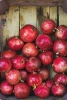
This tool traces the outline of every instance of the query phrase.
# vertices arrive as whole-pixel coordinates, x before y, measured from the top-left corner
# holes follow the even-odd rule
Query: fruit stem
[[[33,90],[36,89],[36,85],[34,83],[33,88]]]
[[[57,30],[59,33],[60,30],[56,28],[54,29]]]

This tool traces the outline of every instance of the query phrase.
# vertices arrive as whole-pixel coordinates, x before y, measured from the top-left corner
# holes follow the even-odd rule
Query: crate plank
[[[19,32],[19,7],[15,7],[11,6],[8,13],[6,15],[6,22],[4,27],[3,28],[3,47],[4,47],[6,43],[6,39],[8,39],[10,37],[16,35],[14,36],[18,36]]]
[[[35,26],[36,27],[37,16],[36,7],[32,7],[34,6],[30,7],[20,7],[20,28],[27,24],[31,24]]]
[[[59,25],[63,25],[61,24],[67,25],[67,13],[65,13],[59,6]]]

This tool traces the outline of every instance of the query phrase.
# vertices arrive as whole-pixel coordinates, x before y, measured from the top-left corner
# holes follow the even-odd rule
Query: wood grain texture
[[[15,7],[11,6],[8,13],[6,15],[6,21],[5,25],[3,29],[3,48],[6,44],[6,39],[8,39],[10,37],[15,35],[16,36],[20,35],[19,34],[19,7]]]

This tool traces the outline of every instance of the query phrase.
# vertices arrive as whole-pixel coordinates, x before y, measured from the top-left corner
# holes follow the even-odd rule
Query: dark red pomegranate
[[[13,93],[13,86],[11,85],[6,81],[2,81],[0,86],[1,90],[1,93],[5,95],[9,95]]]
[[[25,67],[26,61],[25,57],[21,55],[17,55],[11,59],[13,66],[13,68],[18,69],[23,69]]]
[[[44,21],[43,21],[41,25],[41,29],[43,32],[43,33],[48,35],[52,33],[56,26],[56,24],[52,19],[48,19]]]
[[[60,84],[55,84],[52,88],[52,94],[55,96],[62,96],[66,93],[66,89],[64,85]]]
[[[21,77],[21,81],[26,81],[27,80],[28,72],[27,71],[23,69],[24,70],[20,70]]]
[[[39,51],[34,43],[26,43],[23,48],[22,50],[22,54],[23,54],[27,57],[34,57],[38,55]]]
[[[42,68],[39,72],[39,73],[42,77],[42,80],[46,80],[49,79],[50,75],[50,70],[46,68]]]
[[[34,94],[39,97],[44,99],[48,97],[50,95],[50,91],[49,87],[47,87],[43,82],[41,85],[37,86],[34,90]]]
[[[53,79],[49,79],[46,81],[46,84],[51,90],[52,88],[55,83]]]
[[[31,42],[35,40],[38,35],[38,31],[37,30],[33,25],[28,24],[26,25],[20,29],[20,35],[21,39],[25,42]]]
[[[63,25],[59,25],[57,29],[55,30],[57,30],[55,34],[58,39],[66,40],[67,38],[67,26]]]
[[[13,36],[9,38],[7,43],[9,48],[12,50],[17,51],[22,49],[24,45],[24,43],[21,39],[21,38],[14,36]]]
[[[26,66],[25,67],[28,72],[30,72],[37,71],[41,66],[41,61],[36,57],[30,57],[26,63]]]
[[[12,67],[12,63],[11,63],[10,59],[5,58],[1,58],[0,61],[0,72],[5,72],[9,71]]]
[[[27,80],[28,85],[34,87],[34,88],[42,83],[42,78],[40,74],[36,73],[32,73],[28,75]]]
[[[36,44],[41,50],[45,50],[46,51],[51,49],[53,45],[52,39],[48,36],[43,34],[40,34],[36,39]]]
[[[53,70],[58,73],[62,73],[66,72],[67,74],[67,58],[63,57],[59,57],[55,58],[55,60],[53,62],[52,67],[53,65]]]
[[[50,65],[52,63],[53,59],[53,53],[51,51],[47,51],[45,52],[39,53],[39,59],[41,60],[42,64],[46,65]]]
[[[7,74],[6,72],[6,79],[8,83],[12,85],[16,85],[18,82],[19,84],[19,82],[21,78],[20,72],[19,71],[15,69],[11,69]]]
[[[67,54],[67,42],[65,41],[60,40],[56,40],[54,43],[53,48],[54,53],[57,55],[62,56],[66,56]]]
[[[16,55],[16,52],[11,50],[6,50],[1,53],[1,57],[7,58],[10,59]]]
[[[22,99],[27,98],[29,96],[30,92],[30,87],[25,83],[18,83],[18,84],[14,86],[14,93],[17,98]]]
[[[58,83],[60,83],[64,85],[67,85],[67,75],[63,74],[56,74],[54,77],[54,81]]]

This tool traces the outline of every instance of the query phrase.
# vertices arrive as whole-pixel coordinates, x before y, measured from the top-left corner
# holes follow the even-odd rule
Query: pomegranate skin
[[[50,65],[53,61],[53,53],[50,51],[45,51],[47,52],[43,52],[39,54],[39,59],[41,60],[42,64],[46,65]]]
[[[42,77],[42,80],[46,80],[49,79],[50,75],[50,70],[46,68],[42,68],[39,72],[39,73]]]
[[[34,73],[32,73],[28,75],[27,80],[28,85],[32,87],[35,87],[41,84],[42,82],[42,78],[40,74]]]
[[[66,93],[66,89],[64,85],[60,84],[55,84],[52,88],[52,94],[55,96],[62,96]]]
[[[36,39],[36,45],[42,50],[46,50],[44,51],[51,50],[52,46],[53,46],[53,42],[51,38],[49,36],[42,34],[40,34]]]
[[[64,74],[56,74],[54,77],[54,81],[58,83],[60,83],[66,86],[67,84],[67,76]]]
[[[67,73],[67,58],[63,57],[59,57],[55,58],[52,65],[53,69],[56,73],[65,73],[63,72]]]
[[[13,68],[18,69],[23,69],[25,67],[26,61],[25,57],[21,55],[17,55],[15,56],[11,59],[13,66]]]
[[[12,50],[17,51],[21,50],[23,48],[24,44],[24,43],[21,39],[21,38],[14,36],[13,36],[9,38],[7,43],[9,48]]]
[[[51,90],[52,88],[55,83],[53,79],[49,79],[46,81],[46,84]]]
[[[66,40],[67,38],[67,27],[63,25],[59,25],[55,34],[55,36],[59,39]]]
[[[22,54],[23,54],[27,57],[34,57],[38,55],[39,51],[34,43],[26,43],[23,48],[22,50]]]
[[[43,21],[41,25],[41,29],[43,33],[48,35],[52,33],[56,26],[56,24],[52,19],[48,19],[44,21]]]
[[[13,58],[16,54],[16,52],[11,50],[6,50],[1,53],[1,57],[8,58],[9,59]]]
[[[67,56],[67,47],[66,49],[67,45],[67,42],[62,40],[57,40],[54,42],[53,49],[53,50],[56,55],[63,56]]]
[[[41,85],[37,86],[34,90],[34,94],[39,97],[44,99],[48,97],[50,93],[50,89],[43,83]]]
[[[21,78],[22,81],[26,81],[27,80],[28,72],[27,71],[23,69],[24,70],[20,70]]]
[[[28,24],[26,25],[20,29],[20,35],[21,39],[25,42],[33,42],[36,38],[38,36],[38,32],[37,29],[32,25]]]
[[[27,98],[29,96],[30,92],[30,87],[25,83],[18,83],[18,84],[14,86],[14,93],[17,98],[22,99]]]
[[[15,69],[11,69],[7,74],[6,72],[6,79],[8,83],[12,85],[17,85],[15,84],[19,83],[21,76],[19,71]]]
[[[26,63],[26,66],[25,67],[28,72],[30,72],[37,71],[41,66],[41,61],[36,57],[30,57]]]
[[[13,93],[13,86],[11,85],[6,81],[2,81],[0,85],[2,94],[7,95],[9,95]]]
[[[10,59],[5,58],[1,58],[0,61],[0,72],[7,72],[12,68],[12,64],[10,60]]]

